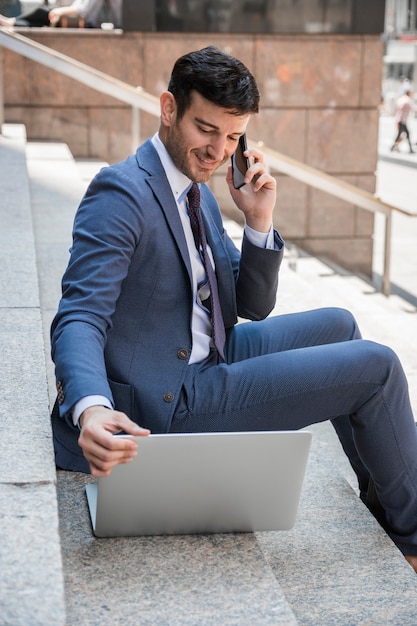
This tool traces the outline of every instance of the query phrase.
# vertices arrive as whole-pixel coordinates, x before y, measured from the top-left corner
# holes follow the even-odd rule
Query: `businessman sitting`
[[[52,352],[56,367],[58,398],[52,414],[57,467],[107,476],[115,465],[131,461],[138,449],[133,439],[112,437],[120,429],[135,436],[166,432],[237,431],[300,429],[318,421],[331,420],[358,479],[361,497],[366,503],[370,486],[375,487],[388,533],[413,567],[417,569],[417,432],[410,404],[405,376],[397,357],[390,348],[362,339],[355,320],[347,310],[332,308],[268,317],[275,304],[278,273],[285,245],[271,222],[276,200],[276,181],[266,170],[260,150],[247,150],[250,165],[242,188],[234,189],[231,167],[226,174],[230,194],[246,220],[241,253],[224,230],[218,204],[206,184],[216,169],[229,161],[260,103],[256,81],[243,63],[211,46],[185,55],[175,63],[168,88],[160,97],[161,117],[159,131],[124,162],[102,170],[91,183],[76,215],[70,260],[62,282],[62,298],[52,326]],[[252,321],[237,324],[238,316]]]

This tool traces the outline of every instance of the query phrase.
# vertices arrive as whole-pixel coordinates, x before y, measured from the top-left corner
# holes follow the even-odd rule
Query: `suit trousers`
[[[238,324],[229,332],[226,345],[226,362],[219,362],[215,351],[204,362],[189,366],[170,431],[178,432],[297,430],[330,419],[357,476],[362,499],[366,500],[370,476],[385,514],[387,531],[403,554],[417,555],[417,431],[410,404],[407,381],[398,357],[390,348],[361,338],[356,321],[347,310],[329,308],[267,318],[263,321]]]

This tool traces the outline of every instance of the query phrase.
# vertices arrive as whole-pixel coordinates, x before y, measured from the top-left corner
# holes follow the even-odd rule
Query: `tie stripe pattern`
[[[200,206],[200,191],[197,183],[193,183],[187,195],[188,199],[190,222],[196,247],[200,253],[206,273],[208,283],[210,291],[210,302],[212,333],[212,337],[216,348],[220,356],[224,359],[225,331],[221,310],[216,276],[207,249],[207,241],[204,223],[202,218]]]

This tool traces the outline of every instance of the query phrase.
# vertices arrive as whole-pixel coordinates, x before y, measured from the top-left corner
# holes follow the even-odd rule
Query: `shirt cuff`
[[[253,229],[246,224],[244,230],[246,236],[249,241],[254,245],[261,248],[270,249],[274,249],[274,230],[272,224],[268,233],[259,232]]]
[[[90,395],[84,397],[75,404],[72,413],[72,417],[74,426],[79,426],[79,419],[84,410],[93,406],[103,406],[112,409],[112,405],[108,398],[100,395]]]

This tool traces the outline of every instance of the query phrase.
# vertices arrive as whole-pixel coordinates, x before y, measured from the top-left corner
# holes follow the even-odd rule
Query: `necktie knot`
[[[200,190],[198,184],[194,182],[191,187],[187,194],[190,208],[195,210],[199,208],[200,206]]]

